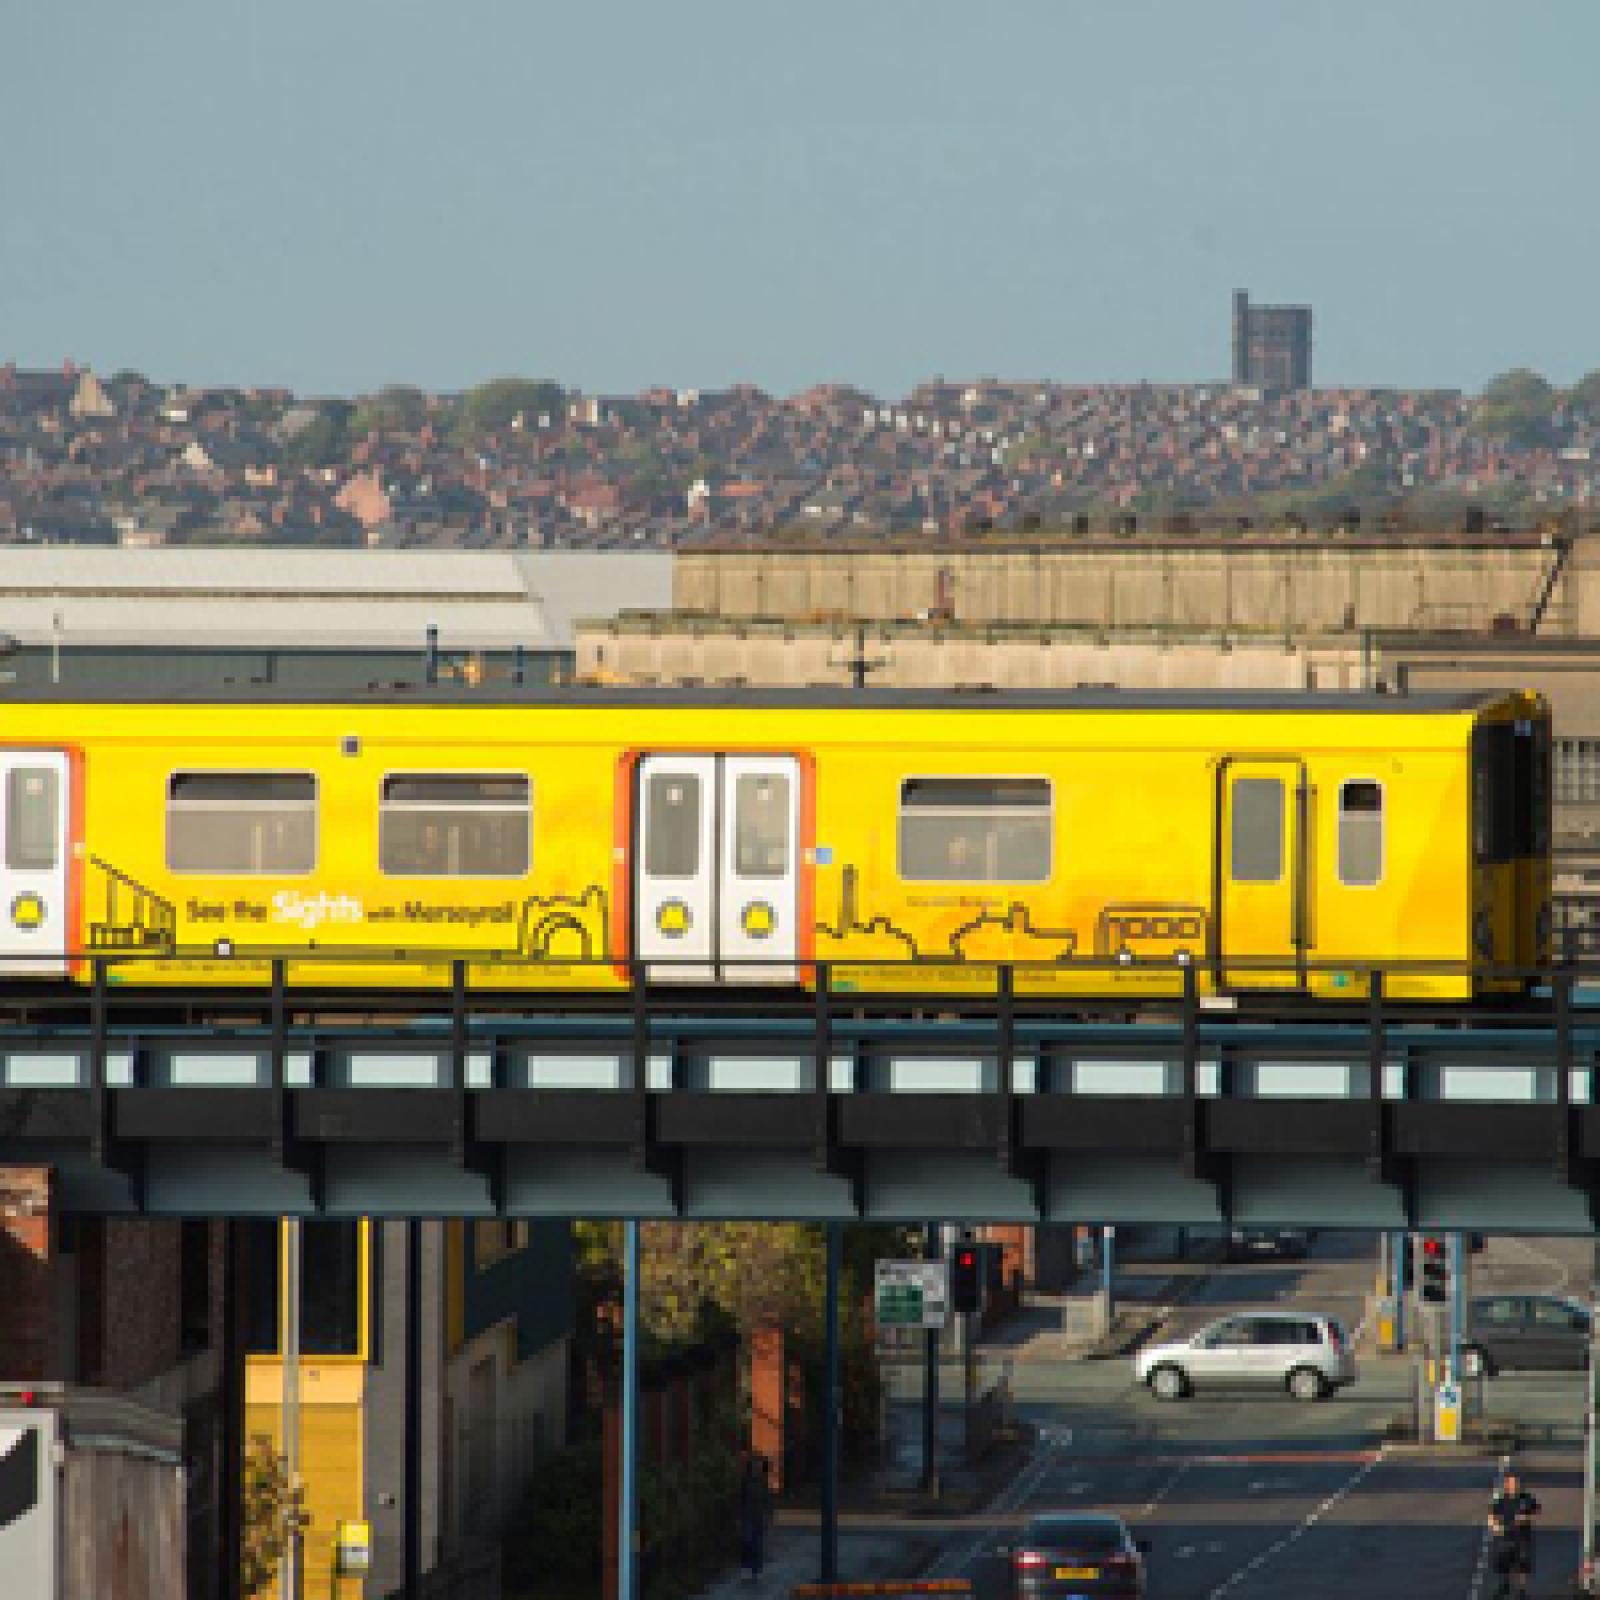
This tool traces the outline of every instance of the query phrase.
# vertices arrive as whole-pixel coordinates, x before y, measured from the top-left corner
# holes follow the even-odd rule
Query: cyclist
[[[1542,1511],[1539,1501],[1522,1487],[1515,1473],[1509,1470],[1503,1476],[1499,1492],[1490,1506],[1488,1524],[1492,1537],[1493,1568],[1500,1580],[1494,1600],[1507,1600],[1514,1594],[1521,1600],[1526,1600],[1534,1567],[1534,1519]]]

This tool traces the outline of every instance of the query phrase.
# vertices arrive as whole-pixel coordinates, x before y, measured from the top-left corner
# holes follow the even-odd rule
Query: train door
[[[798,977],[800,884],[800,776],[798,759],[790,756],[652,754],[642,758],[637,767],[634,903],[635,950],[654,982],[793,982]]]
[[[1237,758],[1226,761],[1221,769],[1216,850],[1218,877],[1216,914],[1222,987],[1235,989],[1304,987],[1305,977],[1306,780],[1303,764],[1294,760]]]
[[[65,971],[68,939],[68,899],[70,768],[66,754],[58,751],[0,750],[0,972],[56,977]]]

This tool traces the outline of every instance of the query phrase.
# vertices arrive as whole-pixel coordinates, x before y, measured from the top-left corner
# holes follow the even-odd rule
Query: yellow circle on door
[[[747,936],[754,939],[763,939],[771,936],[776,931],[777,919],[775,910],[768,902],[756,901],[750,903],[744,908],[741,919],[741,926]]]
[[[659,932],[668,937],[681,937],[689,931],[692,923],[692,915],[689,908],[683,901],[675,899],[663,902],[657,910],[656,923]]]
[[[33,931],[42,926],[46,918],[46,905],[41,896],[32,891],[23,891],[12,900],[10,911],[13,924],[21,931]]]

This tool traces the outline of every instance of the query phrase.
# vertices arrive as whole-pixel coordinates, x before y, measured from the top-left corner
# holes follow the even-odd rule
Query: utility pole
[[[864,624],[857,624],[854,630],[854,652],[843,661],[834,664],[849,671],[851,686],[858,691],[867,688],[868,674],[889,664],[888,656],[869,657],[866,653],[866,628]]]
[[[932,1497],[939,1495],[937,1449],[939,1392],[940,1329],[928,1329],[924,1335],[923,1490]],[[924,1258],[929,1261],[938,1261],[941,1255],[940,1226],[935,1222],[926,1223]]]
[[[299,1484],[299,1381],[301,1310],[301,1221],[292,1217],[283,1222],[281,1264],[284,1307],[282,1329],[282,1450],[288,1490],[294,1507]],[[302,1589],[302,1537],[297,1514],[292,1523],[280,1574],[282,1600],[300,1600]]]
[[[830,1222],[825,1225],[826,1246],[824,1427],[823,1432],[824,1450],[821,1507],[820,1583],[829,1584],[837,1581],[838,1530],[837,1521],[837,1487],[839,1456],[840,1368],[839,1296],[842,1244],[840,1223]]]
[[[1587,1362],[1584,1431],[1584,1453],[1582,1559],[1581,1571],[1585,1582],[1591,1581],[1596,1559],[1597,1485],[1596,1451],[1600,1446],[1600,1422],[1597,1418],[1597,1406],[1600,1402],[1600,1241],[1594,1247],[1590,1292],[1590,1337]]]
[[[637,1220],[624,1221],[624,1276],[621,1471],[621,1504],[619,1517],[618,1586],[619,1600],[639,1600],[640,1588],[639,1493],[638,1470],[640,1226]]]

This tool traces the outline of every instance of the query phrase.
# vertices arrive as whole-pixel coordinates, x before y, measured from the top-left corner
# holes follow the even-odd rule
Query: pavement
[[[861,1580],[922,1575],[968,1578],[980,1600],[1006,1596],[1008,1569],[996,1552],[1040,1509],[1084,1508],[1118,1512],[1148,1544],[1151,1600],[1491,1600],[1484,1518],[1502,1465],[1498,1455],[1473,1448],[1405,1449],[1385,1443],[1386,1428],[1410,1396],[1409,1359],[1374,1354],[1367,1331],[1358,1384],[1317,1405],[1273,1395],[1209,1395],[1164,1405],[1135,1383],[1129,1360],[1067,1360],[1049,1347],[1055,1320],[1046,1307],[979,1348],[983,1372],[1009,1375],[1024,1439],[1000,1472],[933,1507],[910,1492],[921,1459],[914,1391],[890,1407],[891,1450],[873,1494],[841,1519],[840,1577]],[[1297,1304],[1361,1325],[1375,1270],[1374,1243],[1368,1235],[1324,1233],[1305,1262],[1128,1262],[1127,1286],[1137,1298],[1141,1277],[1163,1335],[1250,1306]],[[1567,1598],[1577,1562],[1581,1498],[1582,1373],[1506,1374],[1487,1385],[1487,1413],[1537,1442],[1515,1458],[1527,1485],[1544,1503],[1535,1596]],[[815,1514],[787,1511],[773,1531],[770,1562],[759,1584],[729,1577],[701,1600],[775,1599],[818,1577]],[[1577,1254],[1548,1241],[1494,1241],[1475,1269],[1484,1284],[1549,1289],[1579,1270]],[[948,1459],[955,1459],[959,1418],[947,1410],[940,1429]]]

